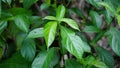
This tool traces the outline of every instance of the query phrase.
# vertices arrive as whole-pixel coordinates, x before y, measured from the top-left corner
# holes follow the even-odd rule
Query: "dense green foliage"
[[[73,0],[59,0],[61,1],[55,0],[0,0],[0,68],[62,68],[60,67],[67,68],[114,68],[114,58],[111,52],[108,51],[108,50],[101,46],[99,46],[98,41],[102,39],[103,38],[108,38],[109,42],[109,46],[112,50],[117,56],[120,56],[120,32],[119,28],[120,24],[120,1],[118,0],[85,0],[84,8],[74,7],[70,6],[73,2]],[[73,19],[72,15],[76,15],[80,21],[81,22],[75,22],[77,21]],[[94,35],[91,39],[89,38],[88,34],[92,34],[91,33]],[[82,0],[80,0],[81,3]]]

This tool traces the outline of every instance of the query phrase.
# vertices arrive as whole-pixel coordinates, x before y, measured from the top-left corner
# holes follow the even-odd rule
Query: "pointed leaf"
[[[93,65],[98,68],[109,68],[104,64],[106,63],[101,62],[97,60],[97,61],[92,62]]]
[[[0,22],[0,35],[2,33],[7,26],[7,21],[4,21]]]
[[[40,6],[40,9],[41,11],[47,9],[50,5],[46,3],[42,3]]]
[[[65,14],[65,7],[63,5],[59,5],[56,12],[56,17],[59,22],[64,16]]]
[[[23,42],[21,49],[21,53],[24,58],[30,61],[32,61],[34,59],[36,51],[35,43],[34,40],[30,39],[25,39]]]
[[[57,20],[56,17],[52,16],[47,16],[43,19],[52,20]]]
[[[84,63],[88,65],[92,66],[92,65],[98,68],[108,68],[103,62],[99,61],[96,57],[89,55],[88,57],[84,58],[85,63],[84,61]]]
[[[95,11],[90,11],[91,20],[95,26],[97,26],[99,29],[102,25],[102,19],[99,14]]]
[[[61,33],[62,41],[66,49],[72,54],[79,59],[81,59],[84,51],[90,52],[88,51],[90,51],[90,47],[87,45],[85,45],[87,44],[83,42],[85,41],[82,41],[80,37],[74,34],[76,33],[66,28],[61,26]]]
[[[99,4],[108,9],[109,9],[109,11],[113,14],[115,14],[115,10],[112,5],[111,5],[106,2],[99,2]]]
[[[77,24],[74,20],[68,18],[64,18],[60,21],[62,21],[66,23],[71,27],[75,29],[79,30],[79,28]]]
[[[4,3],[5,1],[5,3],[10,5],[12,1],[13,0],[2,0]]]
[[[54,48],[52,48],[47,51],[41,51],[34,60],[32,64],[32,68],[52,68],[58,63],[59,59],[58,50]]]
[[[43,28],[37,28],[33,30],[28,34],[27,38],[34,38],[43,37]]]
[[[75,60],[70,59],[66,60],[65,64],[65,68],[84,68],[83,65],[76,61],[76,60]]]
[[[90,33],[95,33],[100,32],[100,29],[96,28],[98,27],[92,26],[85,26],[84,30],[82,31]]]
[[[119,39],[120,41],[120,31],[119,30],[115,28],[112,28],[108,31],[107,31],[105,35],[109,36],[109,41],[111,42],[109,42],[114,52],[119,56],[120,56],[120,44]]]
[[[106,21],[108,25],[111,23],[112,19],[112,16],[111,18],[112,14],[111,13],[107,8],[104,15],[106,20]]]
[[[120,15],[118,15],[116,16],[118,23],[119,27],[120,25]]]
[[[114,60],[112,54],[106,50],[101,47],[98,46],[96,49],[98,53],[97,53],[103,62],[110,68],[114,68]]]
[[[53,21],[50,21],[52,22],[48,22],[45,26],[44,29],[43,33],[44,31],[44,35],[47,46],[48,48],[53,42],[56,34],[57,22]]]
[[[29,28],[29,24],[30,24],[28,19],[24,16],[20,15],[16,16],[14,21],[15,21],[16,26],[21,30],[25,32],[28,32]]]

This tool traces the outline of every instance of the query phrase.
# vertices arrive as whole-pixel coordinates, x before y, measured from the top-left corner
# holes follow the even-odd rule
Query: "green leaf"
[[[108,68],[104,63],[97,60],[97,61],[92,62],[92,64],[98,68]]]
[[[3,2],[9,4],[10,5],[12,1],[13,0],[2,0]]]
[[[8,9],[8,13],[10,13],[14,16],[19,15],[24,15],[29,16],[33,13],[29,10],[29,12],[27,9],[15,7],[13,8]]]
[[[87,38],[83,32],[78,32],[77,30],[76,35],[78,35],[83,41],[87,42]]]
[[[96,28],[98,27],[92,26],[85,26],[84,30],[82,31],[90,33],[96,33],[100,32],[100,29]]]
[[[66,28],[61,26],[61,33],[62,41],[64,45],[65,48],[72,54],[76,57],[76,58],[81,59],[84,51],[86,52],[90,52],[90,47],[87,45],[88,44],[83,41],[82,42],[81,38],[78,36],[74,34],[76,33]]]
[[[116,13],[119,14],[120,10],[120,6],[118,6],[117,9]]]
[[[16,40],[16,46],[17,44],[16,48],[17,46],[17,50],[21,49],[22,45],[23,42],[26,37],[27,34],[25,33],[19,33],[15,36]]]
[[[51,0],[45,0],[46,5],[47,4],[51,4]]]
[[[106,20],[106,21],[108,25],[110,24],[112,20],[111,16],[113,15],[111,13],[107,8],[104,15]]]
[[[83,65],[76,61],[76,60],[75,60],[70,59],[66,60],[65,64],[65,68],[84,68]]]
[[[60,47],[60,51],[62,54],[63,55],[67,53],[67,51],[64,44],[62,43],[64,42],[61,42]]]
[[[71,13],[69,14],[74,13],[77,15],[82,18],[84,18],[84,15],[82,11],[78,8],[72,8],[67,10]]]
[[[111,0],[107,1],[109,0],[104,0],[105,3],[109,4],[110,7],[115,9],[119,8],[117,7],[120,6],[120,2],[119,4],[120,0],[114,0],[116,1]]]
[[[95,11],[90,11],[90,14],[91,20],[95,26],[97,26],[99,29],[102,25],[102,19],[99,14]]]
[[[39,16],[31,16],[30,19],[30,21],[32,25],[31,29],[35,29],[39,27],[41,27],[39,26],[43,24],[43,19]]]
[[[36,48],[34,40],[30,39],[25,39],[22,44],[21,51],[21,55],[26,59],[30,61],[32,61],[34,59],[36,51]]]
[[[79,42],[81,42],[81,44],[80,44],[82,48],[83,48],[85,52],[91,52],[91,49],[87,42],[83,41],[79,36],[79,40],[78,38]]]
[[[120,31],[119,30],[115,28],[111,28],[110,30],[105,33],[105,35],[109,36],[109,41],[111,42],[109,42],[113,51],[119,56],[120,56],[120,41],[119,43],[120,37]]]
[[[118,15],[116,16],[118,24],[120,27],[120,15]]]
[[[96,49],[98,53],[97,53],[103,62],[110,68],[114,68],[114,60],[112,54],[103,48],[99,46],[96,48]]]
[[[14,22],[11,22],[9,25],[8,29],[10,30],[10,34],[14,37],[16,37],[17,34],[21,32],[21,31],[16,25]]]
[[[103,6],[108,9],[109,9],[109,11],[113,14],[115,14],[115,10],[112,5],[109,4],[105,2],[99,2],[99,4]]]
[[[64,16],[65,14],[65,7],[63,5],[59,5],[56,12],[56,17],[59,22]]]
[[[3,55],[3,50],[4,49],[0,48],[0,61]]]
[[[48,22],[45,26],[44,29],[43,33],[44,32],[45,41],[46,41],[47,48],[49,48],[49,47],[53,42],[56,34],[57,22],[53,21]]]
[[[77,24],[74,20],[68,18],[64,18],[60,21],[62,21],[68,24],[68,25],[74,29],[79,30],[79,28]]]
[[[95,57],[91,55],[88,56],[84,58],[84,63],[88,65],[93,65],[92,62],[97,60],[95,58]]]
[[[27,17],[21,15],[17,15],[19,16],[16,16],[14,21],[15,21],[16,26],[21,30],[25,32],[28,32],[30,23],[29,24],[29,19],[28,21]]]
[[[41,11],[47,9],[50,5],[46,3],[44,3],[40,5],[40,9]]]
[[[47,16],[43,19],[52,20],[57,20],[56,17],[52,16]]]
[[[96,57],[89,55],[88,57],[84,58],[85,63],[84,61],[84,63],[87,65],[92,66],[92,65],[98,68],[108,68],[103,62],[99,61]]]
[[[34,60],[32,64],[32,68],[52,68],[58,63],[59,59],[58,50],[55,48],[51,48],[47,51],[41,51]]]
[[[0,37],[0,61],[3,55],[4,55],[4,51],[6,47],[6,42],[2,39],[4,38]]]
[[[79,30],[79,28],[77,24],[74,20],[68,18],[64,18],[60,21],[62,21],[66,23],[71,27],[77,30]]]
[[[2,10],[0,13],[2,13],[0,15],[1,15],[0,19],[1,23],[2,21],[6,21],[10,20],[10,21],[14,19],[13,15],[9,12],[7,11]],[[2,8],[1,7],[1,9],[2,9]]]
[[[5,68],[30,68],[30,62],[26,61],[19,53],[14,53],[16,54],[12,55],[13,56],[9,58],[4,60],[4,62],[3,60],[1,64],[0,62],[0,67]]]
[[[27,37],[28,38],[34,38],[43,37],[43,28],[37,28],[35,29],[30,32],[29,33]]]
[[[23,0],[23,4],[24,8],[29,9],[27,8],[31,8],[29,7],[34,4],[34,3],[38,1],[36,0]]]
[[[99,2],[103,1],[101,0],[86,0],[86,1],[97,8],[99,8],[100,7]]]
[[[7,26],[7,21],[4,21],[0,22],[0,35],[2,33]]]

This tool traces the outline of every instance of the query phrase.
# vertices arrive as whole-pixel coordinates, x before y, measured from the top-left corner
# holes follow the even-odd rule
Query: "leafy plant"
[[[113,63],[115,62],[114,58],[115,56],[119,57],[120,55],[120,49],[119,51],[120,45],[119,41],[120,35],[119,37],[120,32],[119,30],[120,20],[120,16],[119,11],[120,13],[120,7],[119,0],[87,0],[83,1],[79,0],[80,4],[81,5],[85,6],[83,8],[79,7],[73,7],[69,5],[73,5],[74,1],[72,0],[59,0],[61,1],[53,0],[0,0],[0,67],[5,68],[62,68],[60,67],[67,68],[114,68],[115,64]],[[108,38],[109,42],[105,42],[111,46],[107,46],[112,49],[111,51],[116,54],[113,54],[108,50],[104,46],[100,46],[99,41],[103,41],[103,38],[107,40],[106,38]],[[75,1],[77,4],[77,0]]]

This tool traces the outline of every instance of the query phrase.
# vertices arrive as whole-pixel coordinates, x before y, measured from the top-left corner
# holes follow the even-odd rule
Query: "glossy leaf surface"
[[[56,33],[57,26],[57,22],[53,21],[51,21],[47,23],[44,28],[44,35],[47,47],[47,48],[53,43]]]

